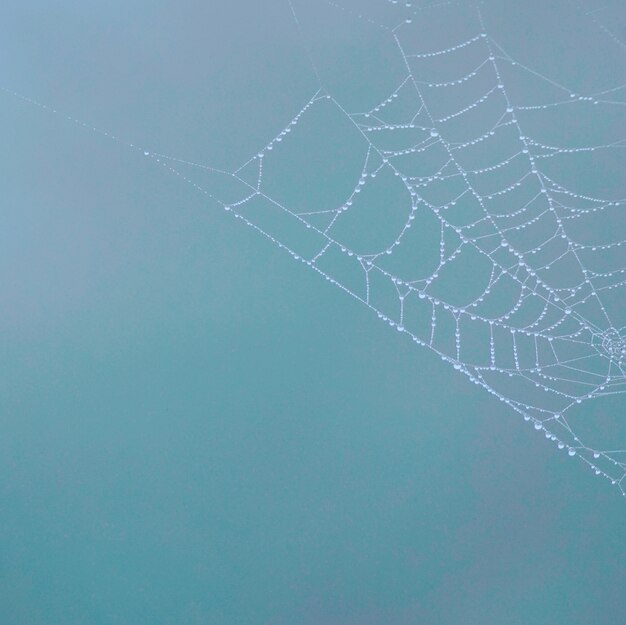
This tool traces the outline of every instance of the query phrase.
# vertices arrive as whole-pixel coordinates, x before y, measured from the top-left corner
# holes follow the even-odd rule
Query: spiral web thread
[[[624,210],[626,199],[597,197],[563,184],[546,164],[596,153],[616,153],[626,147],[626,139],[574,147],[541,140],[537,132],[524,131],[522,117],[578,107],[586,116],[625,110],[626,84],[596,93],[576,93],[514,58],[486,31],[481,17],[475,34],[440,49],[418,50],[411,35],[411,25],[423,12],[462,3],[443,2],[426,7],[389,0],[379,0],[401,17],[393,26],[330,1],[332,7],[383,31],[393,42],[405,75],[396,87],[373,107],[352,114],[323,86],[260,152],[233,172],[142,149],[72,118],[67,118],[139,151],[220,204],[224,209],[376,313],[380,319],[421,346],[429,348],[458,371],[519,414],[556,447],[626,493],[626,449],[613,449],[594,440],[594,429],[582,418],[584,436],[570,416],[596,400],[621,395],[626,391],[626,328],[619,319],[625,315],[626,249]],[[298,141],[298,129],[319,108],[344,120],[362,147],[362,169],[348,195],[336,205],[307,210],[273,197],[266,187],[267,173],[285,146]],[[381,180],[404,199],[392,208],[405,211],[392,236],[375,250],[349,244],[339,227],[346,218],[362,224],[360,197]],[[545,101],[521,104],[510,93],[504,74],[512,69],[548,86]],[[424,258],[407,263],[400,254],[424,243],[414,237],[416,231],[436,232],[437,241],[429,240],[436,260],[423,274]],[[470,66],[462,73],[433,80],[438,64],[450,59],[455,72],[464,64]],[[468,298],[465,282],[468,271],[480,289]],[[224,179],[235,186],[219,195]],[[199,182],[194,171],[214,178]],[[390,205],[380,206],[384,224]],[[604,227],[594,234],[593,226],[601,219]],[[55,113],[50,107],[9,92]],[[472,135],[459,140],[459,128]],[[450,110],[450,101],[465,103]],[[625,415],[610,415],[618,424]]]

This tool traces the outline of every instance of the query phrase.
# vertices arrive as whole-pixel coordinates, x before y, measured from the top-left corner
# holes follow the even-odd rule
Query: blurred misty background
[[[288,0],[221,2],[181,1],[5,0],[0,7],[0,110],[3,141],[0,183],[1,384],[0,388],[0,624],[15,625],[613,625],[626,619],[626,503],[617,489],[536,433],[518,414],[377,318],[375,314],[226,212],[216,202],[142,152],[157,153],[232,171],[262,150],[322,87],[350,113],[366,112],[388,97],[402,79],[402,64],[390,28],[412,42],[415,55],[455,46],[483,30],[475,6],[467,2],[293,1],[297,24]],[[626,13],[620,1],[488,2],[480,3],[485,30],[510,56],[556,82],[517,83],[516,101],[531,107],[574,94],[602,93],[618,104],[546,109],[526,121],[546,143],[573,147],[613,143],[625,137]],[[357,182],[363,164],[330,118],[308,130],[315,146],[334,136],[338,158],[329,162],[321,148],[311,159],[295,145],[268,175],[267,184],[291,205],[333,201]],[[583,194],[625,198],[624,159],[618,149],[583,153],[551,165],[551,174]],[[624,448],[625,397],[616,395],[583,404],[575,417],[590,436],[606,427],[606,448]],[[609,221],[591,221],[587,230],[604,242],[626,238],[622,205]],[[623,286],[608,293],[606,306],[626,326]],[[210,174],[182,163],[178,171],[211,192]],[[623,246],[611,251],[611,265],[625,267]],[[363,236],[380,233],[385,216],[363,228]],[[70,116],[116,136],[116,141],[66,118]],[[458,62],[472,61],[470,46]],[[15,91],[49,109],[10,94]]]

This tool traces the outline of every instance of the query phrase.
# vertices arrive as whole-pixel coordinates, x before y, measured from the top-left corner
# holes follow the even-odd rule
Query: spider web
[[[601,197],[560,178],[560,171],[585,167],[575,161],[599,152],[612,153],[626,148],[626,140],[579,144],[541,138],[541,115],[554,127],[563,111],[588,124],[592,115],[624,115],[626,86],[591,93],[577,93],[516,60],[487,31],[477,9],[473,7],[475,31],[468,37],[437,49],[421,49],[412,24],[427,22],[426,10],[459,9],[463,3],[440,3],[425,8],[390,0],[381,2],[375,17],[330,1],[331,7],[384,32],[392,42],[403,70],[397,85],[373,106],[358,112],[349,111],[331,91],[322,86],[296,115],[258,154],[234,172],[224,172],[160,154],[148,154],[205,193],[210,189],[228,211],[376,313],[381,320],[432,352],[519,414],[566,455],[574,456],[625,493],[626,449],[614,449],[610,441],[624,416],[602,412],[592,425],[578,406],[626,392],[626,328],[622,326],[626,277],[624,198]],[[314,190],[329,182],[317,173],[306,179],[307,160],[323,161],[340,170],[335,183],[345,191],[334,204]],[[533,80],[534,101],[523,99],[527,79]],[[194,166],[215,177],[208,181],[193,174]],[[538,130],[525,130],[523,116]],[[344,185],[348,169],[353,168],[349,186]],[[292,5],[296,27],[302,26]],[[224,176],[234,187],[224,188]]]
[[[515,58],[488,31],[478,8],[459,1],[430,4],[377,0],[370,15],[346,3],[326,2],[332,10],[379,33],[390,44],[389,74],[398,78],[393,88],[363,110],[351,110],[322,80],[313,53],[310,57],[320,88],[272,140],[235,171],[226,171],[151,151],[143,154],[220,204],[228,212],[378,315],[381,321],[439,357],[525,419],[559,451],[578,460],[626,494],[626,445],[623,416],[612,402],[626,391],[626,221],[619,186],[604,196],[585,173],[592,158],[605,165],[607,180],[626,147],[626,138],[614,140],[615,126],[623,127],[626,85],[581,94]],[[581,3],[581,12],[621,51],[626,45],[606,23],[607,7],[591,10]],[[452,15],[460,28],[446,34],[445,45],[427,47],[424,32],[449,23]],[[295,25],[304,41],[302,18],[290,2]]]

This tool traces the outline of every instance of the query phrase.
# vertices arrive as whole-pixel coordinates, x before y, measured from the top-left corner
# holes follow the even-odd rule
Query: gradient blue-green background
[[[0,624],[9,625],[615,625],[626,620],[626,506],[618,491],[559,453],[525,423],[428,352],[416,348],[353,301],[145,158],[36,106],[3,94],[0,103],[3,150],[0,159],[0,348]],[[336,23],[332,34],[296,30],[287,2],[110,2],[6,0],[0,9],[1,84],[143,146],[216,166],[233,167],[257,152],[318,88],[302,43],[313,47],[332,84],[349,84],[346,67],[362,58],[376,81],[386,56]],[[489,13],[493,30],[567,80],[614,85],[624,76],[624,51],[584,16],[576,2],[546,8],[537,2]],[[570,48],[559,42],[570,33]]]

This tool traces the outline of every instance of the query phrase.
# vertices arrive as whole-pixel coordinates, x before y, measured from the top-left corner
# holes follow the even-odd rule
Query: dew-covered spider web
[[[626,330],[624,326],[626,271],[626,202],[622,196],[587,191],[581,172],[587,159],[600,152],[608,159],[626,148],[626,135],[617,138],[570,132],[573,126],[591,126],[596,116],[624,119],[626,86],[581,94],[517,60],[489,34],[478,8],[450,2],[426,6],[382,0],[370,15],[355,4],[328,2],[334,11],[382,33],[395,47],[395,58],[390,55],[390,72],[400,74],[393,90],[361,109],[348,108],[321,80],[317,92],[271,141],[238,170],[225,173],[234,187],[214,192],[223,181],[205,180],[165,156],[151,154],[193,183],[219,197],[225,209],[377,313],[381,320],[420,346],[432,350],[458,371],[522,416],[566,455],[578,457],[585,465],[623,490],[626,461],[625,440],[610,440],[624,418],[623,414],[597,414],[589,424],[584,405],[626,392]],[[340,199],[330,204],[316,189],[326,184],[341,187]],[[425,45],[423,33],[433,28],[443,34],[440,48]],[[445,31],[452,21],[463,24],[464,38]],[[306,21],[292,4],[296,27],[305,32]],[[328,164],[328,178],[319,175],[321,161]]]
[[[626,391],[626,187],[624,178],[626,83],[586,92],[522,60],[491,32],[487,7],[465,2],[424,3],[375,0],[366,12],[361,2],[327,1],[324,26],[341,19],[372,39],[367,58],[347,49],[344,59],[320,59],[324,34],[308,20],[307,5],[295,2],[286,5],[317,80],[311,97],[267,144],[236,170],[228,171],[147,150],[145,155],[216,201],[227,211],[379,316],[380,320],[422,348],[427,348],[524,419],[560,453],[579,462],[626,493],[626,424],[617,399]],[[614,25],[625,16],[618,4],[571,3],[623,65],[626,45]],[[339,63],[346,78],[382,70],[391,87],[376,96],[366,88],[347,99],[325,80],[323,63]]]

